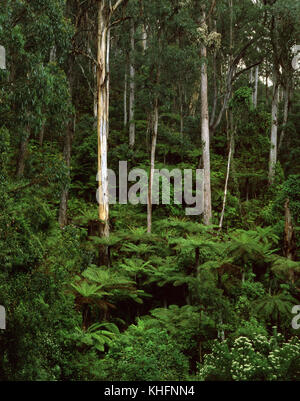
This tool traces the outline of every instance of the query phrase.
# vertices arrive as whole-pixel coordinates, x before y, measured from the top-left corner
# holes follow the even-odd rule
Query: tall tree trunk
[[[151,233],[152,227],[152,193],[153,181],[155,165],[155,159],[156,147],[158,132],[158,122],[159,118],[158,105],[158,98],[155,98],[154,105],[154,118],[153,122],[154,124],[153,129],[153,133],[151,149],[150,170],[150,175],[149,179],[148,192],[147,215],[147,233]]]
[[[199,99],[200,88],[201,84],[199,79],[198,78],[194,85],[195,88],[192,94],[192,95],[189,107],[189,112],[192,117],[195,117],[197,106]]]
[[[142,24],[142,41],[143,51],[145,52],[147,49],[147,31],[145,25],[146,24]]]
[[[17,178],[22,178],[24,174],[25,167],[25,163],[28,150],[28,145],[30,133],[26,132],[26,137],[24,138],[22,138],[20,145],[19,154],[17,164],[17,174],[16,172]]]
[[[184,100],[183,91],[181,85],[179,87],[179,94],[180,112],[180,129],[181,139],[183,140],[184,122]]]
[[[130,88],[129,111],[129,118],[130,122],[129,129],[129,145],[132,149],[133,148],[135,144],[135,120],[134,122],[135,116],[135,65],[134,67],[135,57],[134,53],[135,51],[135,28],[133,18],[131,21],[130,37],[131,43],[130,67]]]
[[[269,184],[272,184],[274,182],[275,174],[275,170],[277,159],[277,144],[278,122],[278,101],[279,85],[276,73],[274,79],[273,91],[272,104],[272,114],[271,137],[270,154],[269,159]]]
[[[107,77],[107,37],[109,21],[106,12],[105,1],[101,0],[98,4],[98,16],[97,61],[97,99],[98,103],[97,110],[97,126],[98,148],[98,181],[99,185],[98,190],[98,198],[99,206],[98,213],[100,222],[99,225],[99,236],[109,236],[109,213],[108,190],[107,152],[108,126],[108,97],[106,81]]]
[[[70,120],[66,128],[65,136],[64,141],[64,147],[63,151],[65,163],[67,167],[68,171],[68,175],[70,179],[70,169],[71,159],[72,143],[75,131],[75,125],[76,121],[74,115],[70,115]],[[61,228],[65,227],[68,223],[67,211],[68,207],[69,187],[67,184],[63,189],[61,195],[59,211],[59,216],[58,220]],[[68,77],[69,91],[72,100],[73,97],[74,75],[74,58],[70,55],[68,60],[69,66]]]
[[[282,145],[286,130],[286,126],[288,122],[288,118],[290,105],[290,95],[291,91],[290,90],[290,85],[288,81],[284,92],[284,111],[283,122],[283,126],[278,147],[278,152],[279,152],[282,146]]]
[[[229,152],[228,155],[227,170],[225,184],[223,201],[223,205],[220,219],[219,226],[219,230],[222,230],[224,217],[226,204],[228,188],[228,184],[230,171],[232,154],[233,150],[233,132],[230,132]],[[228,117],[227,119],[227,130],[229,130]],[[232,126],[231,129],[232,131]]]
[[[124,128],[128,127],[127,126],[128,121],[127,104],[127,78],[128,80],[127,73],[127,63],[125,67],[124,82]]]
[[[43,124],[43,126],[41,128],[39,136],[39,145],[42,149],[44,141],[45,128],[45,124]]]
[[[210,121],[210,126],[212,126],[214,124],[216,113],[218,101],[218,94],[217,75],[217,54],[215,50],[213,57],[213,79],[214,95],[213,106]],[[211,135],[213,132],[214,131],[211,131]]]
[[[255,108],[257,108],[258,92],[258,87],[259,71],[259,66],[256,66],[255,70],[254,83],[253,101],[253,104]]]
[[[207,65],[204,61],[201,68],[201,117],[202,121],[201,126],[201,133],[203,148],[203,157],[204,179],[204,225],[210,225],[212,221],[211,191],[210,168],[210,144],[209,123],[208,100],[208,88]],[[201,58],[206,61],[207,54],[207,50],[204,44],[201,48]]]

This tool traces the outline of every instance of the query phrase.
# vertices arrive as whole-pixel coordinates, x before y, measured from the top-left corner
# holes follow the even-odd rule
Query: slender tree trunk
[[[282,146],[282,145],[286,130],[286,126],[288,122],[289,109],[290,105],[290,86],[288,82],[287,85],[287,86],[284,92],[284,109],[283,126],[281,134],[278,148],[278,152],[279,152]]]
[[[158,122],[159,118],[158,105],[158,98],[156,98],[154,102],[154,119],[153,124],[154,122],[151,150],[150,169],[150,173],[148,189],[148,193],[147,214],[147,233],[151,233],[152,227],[152,193],[153,181],[155,165],[155,159],[156,147],[158,132]]]
[[[278,100],[279,86],[277,78],[277,76],[275,76],[273,89],[272,106],[272,114],[271,137],[271,141],[269,161],[269,184],[272,184],[274,182],[275,174],[275,168],[277,160],[277,144],[278,122]]]
[[[209,124],[208,101],[208,88],[207,65],[205,61],[201,68],[201,117],[202,121],[201,126],[201,134],[203,146],[203,157],[204,179],[204,225],[210,225],[212,221],[211,191],[210,170],[210,143]],[[201,52],[201,57],[206,61],[207,54],[207,50],[205,46],[206,45],[202,45]]]
[[[212,126],[214,124],[216,113],[218,101],[218,94],[217,75],[217,67],[216,52],[215,50],[213,57],[213,79],[214,95],[213,106],[210,121],[210,126]],[[211,131],[211,135],[213,132],[214,131]]]
[[[254,85],[253,100],[253,104],[255,108],[257,108],[258,92],[258,87],[259,71],[259,66],[256,66],[255,70]]]
[[[223,204],[220,220],[219,225],[219,230],[222,230],[224,217],[226,204],[228,188],[229,175],[230,173],[231,161],[233,146],[233,134],[231,131],[230,137],[229,152],[228,156],[227,169],[225,185],[224,191]]]
[[[75,115],[71,115],[69,123],[67,124],[64,141],[64,147],[63,151],[65,163],[67,167],[68,171],[68,175],[70,179],[70,169],[71,159],[72,143],[75,131],[75,123],[76,125]],[[61,195],[59,211],[59,215],[58,219],[60,227],[63,228],[68,224],[68,219],[67,212],[68,208],[69,186],[68,183],[63,189]],[[70,56],[68,61],[69,65],[68,76],[69,91],[72,100],[73,96],[74,76],[74,58]]]
[[[127,78],[128,80],[127,71],[127,63],[125,67],[124,82],[124,128],[128,127],[127,126],[128,121],[127,104]]]
[[[183,136],[184,126],[184,118],[183,103],[184,105],[183,92],[181,86],[179,88],[179,93],[180,111],[180,131],[181,137],[183,140],[182,134]]]
[[[145,52],[147,49],[147,33],[146,28],[144,24],[142,24],[142,41],[143,51]]]
[[[132,19],[131,24],[130,37],[131,41],[131,45],[130,66],[130,88],[129,111],[129,118],[130,122],[129,129],[129,144],[131,148],[133,148],[135,144],[135,120],[134,122],[135,116],[135,68],[134,64],[135,60],[134,54],[135,50],[135,29],[134,22]]]
[[[56,60],[56,53],[57,51],[56,46],[53,46],[50,51],[50,55],[49,60],[50,63],[54,63]]]
[[[43,124],[43,126],[41,128],[39,138],[39,145],[41,149],[43,147],[44,139],[45,128],[45,124]]]
[[[22,178],[24,174],[26,157],[27,157],[28,147],[29,137],[29,133],[27,133],[26,137],[21,140],[19,153],[17,165],[17,178]]]
[[[195,117],[196,113],[197,106],[199,99],[200,90],[201,84],[199,79],[196,80],[194,87],[195,85],[195,89],[192,95],[189,107],[189,112],[192,117]]]

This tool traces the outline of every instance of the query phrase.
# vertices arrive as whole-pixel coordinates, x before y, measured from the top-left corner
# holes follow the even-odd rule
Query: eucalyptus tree
[[[16,159],[16,176],[21,179],[24,175],[29,143],[44,135],[45,126],[48,131],[56,130],[56,141],[63,130],[69,103],[67,92],[66,78],[62,70],[63,62],[69,47],[69,41],[72,31],[72,27],[64,17],[65,0],[51,1],[44,4],[36,0],[29,2],[8,0],[0,5],[1,19],[0,41],[6,47],[7,53],[8,80],[9,84],[5,86],[7,106],[10,107],[11,113],[4,111],[6,124],[9,129],[15,132],[13,138],[19,149]],[[57,59],[55,63],[50,63],[50,54],[54,46],[57,52]]]
[[[97,32],[97,100],[98,104],[97,113],[97,126],[98,148],[98,178],[99,186],[98,190],[100,231],[101,236],[109,236],[109,208],[108,185],[107,154],[108,127],[109,121],[109,88],[107,84],[109,65],[109,52],[110,46],[109,37],[110,25],[113,23],[112,19],[118,8],[122,5],[126,3],[126,0],[118,0],[114,2],[107,0],[98,0]]]

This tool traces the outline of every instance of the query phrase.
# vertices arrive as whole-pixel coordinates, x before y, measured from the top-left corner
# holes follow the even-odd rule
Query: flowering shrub
[[[257,335],[256,339],[252,339],[242,336],[235,339],[232,344],[227,340],[221,342],[215,341],[210,354],[205,355],[203,365],[200,364],[198,374],[200,380],[231,380],[235,381],[256,380],[300,380],[300,338],[293,338],[284,344],[281,334],[277,334],[268,339],[265,335]]]

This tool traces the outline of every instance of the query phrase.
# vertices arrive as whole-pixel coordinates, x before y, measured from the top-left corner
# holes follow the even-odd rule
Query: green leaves
[[[75,341],[76,345],[80,347],[85,346],[89,347],[94,348],[98,351],[103,352],[105,351],[105,346],[110,346],[112,342],[120,333],[118,328],[115,324],[111,323],[94,323],[86,330],[76,327],[74,334],[69,335],[68,338]]]

